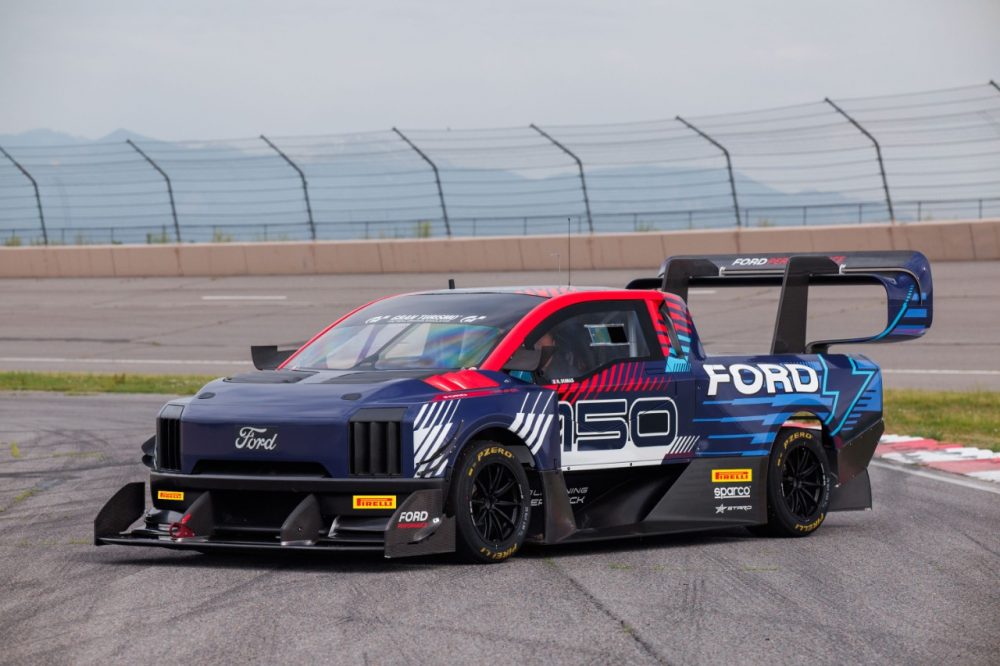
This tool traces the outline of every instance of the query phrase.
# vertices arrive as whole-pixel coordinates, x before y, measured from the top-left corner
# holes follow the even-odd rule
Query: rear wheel
[[[503,561],[515,553],[523,543],[530,520],[530,493],[527,475],[514,453],[505,445],[488,441],[478,441],[470,444],[455,469],[450,494],[450,505],[455,516],[457,525],[456,547],[460,555],[469,560],[486,563]]]
[[[753,530],[770,536],[787,537],[800,537],[813,533],[823,522],[828,512],[830,497],[830,470],[826,455],[821,444],[819,431],[807,429],[782,429],[771,452],[767,477],[768,523]]]

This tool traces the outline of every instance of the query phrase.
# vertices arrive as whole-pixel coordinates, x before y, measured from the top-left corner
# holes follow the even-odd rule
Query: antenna
[[[572,248],[571,239],[571,219],[568,215],[567,220],[567,254],[568,258],[567,265],[567,286],[570,286],[572,281],[572,261],[571,246]]]
[[[455,280],[454,278],[449,278],[448,281],[448,289],[453,291],[456,287]]]

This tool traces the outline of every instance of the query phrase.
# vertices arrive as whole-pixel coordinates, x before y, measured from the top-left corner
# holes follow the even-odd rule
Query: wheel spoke
[[[819,466],[817,462],[813,462],[804,469],[799,472],[799,478],[805,478],[809,476],[814,474],[817,470]]]
[[[814,513],[816,503],[813,497],[806,492],[805,490],[800,488],[799,490],[801,501],[802,511],[801,516],[806,517]]]
[[[478,531],[482,534],[484,532],[486,515],[487,511],[484,506],[482,509],[473,515],[473,523]]]
[[[512,477],[508,481],[493,491],[494,496],[498,496],[502,495],[513,487],[517,480]]]
[[[491,512],[488,511],[486,515],[486,532],[485,536],[487,541],[494,541],[495,523],[494,518]]]
[[[494,515],[505,520],[512,526],[516,525],[515,524],[514,520],[503,512],[498,510],[494,510]]]
[[[473,481],[469,505],[473,525],[481,538],[490,543],[500,543],[509,538],[516,532],[523,498],[523,491],[512,471],[504,464],[490,463],[480,469]]]
[[[789,455],[788,460],[789,470],[792,476],[797,478],[801,462],[801,457],[798,450],[796,450]]]
[[[788,453],[781,470],[781,489],[787,510],[799,518],[808,518],[816,512],[820,505],[824,483],[824,470],[821,460],[811,449],[804,446],[798,446]]]

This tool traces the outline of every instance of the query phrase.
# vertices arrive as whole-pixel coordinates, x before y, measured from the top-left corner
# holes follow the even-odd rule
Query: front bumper
[[[381,552],[388,558],[454,551],[455,519],[444,514],[444,482],[439,479],[404,479],[392,478],[346,479],[174,474],[152,473],[149,484],[152,508],[146,507],[144,482],[127,484],[107,502],[95,520],[95,544],[135,545],[198,550],[312,550]],[[128,531],[141,518],[144,524]]]

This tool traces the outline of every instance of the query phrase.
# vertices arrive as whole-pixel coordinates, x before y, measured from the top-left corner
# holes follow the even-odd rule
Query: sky
[[[730,112],[822,100],[947,88],[1000,80],[1000,0],[729,0],[681,2],[568,0],[510,0],[338,1],[173,0],[168,3],[108,0],[0,0],[0,135],[44,128],[95,139],[120,128],[165,140],[330,134],[390,128],[467,128],[604,123]]]

